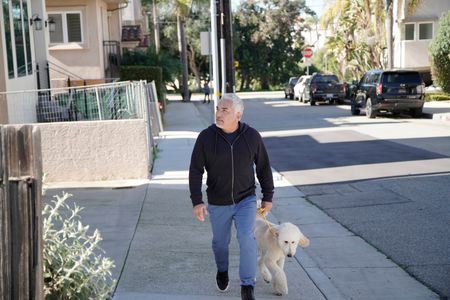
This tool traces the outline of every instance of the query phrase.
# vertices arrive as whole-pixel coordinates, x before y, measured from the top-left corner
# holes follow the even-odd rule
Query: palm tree
[[[378,68],[383,66],[382,56],[385,45],[385,13],[383,9],[383,0],[337,0],[335,4],[327,9],[321,20],[322,27],[332,32],[332,37],[327,40],[327,46],[340,63],[336,65],[338,69],[333,71],[344,78],[358,78],[369,68]]]

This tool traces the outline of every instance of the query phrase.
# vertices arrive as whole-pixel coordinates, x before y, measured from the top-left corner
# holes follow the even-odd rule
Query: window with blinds
[[[81,12],[53,12],[48,14],[49,19],[52,19],[55,24],[55,30],[50,33],[50,44],[76,43],[83,43],[82,24],[82,16]]]
[[[81,21],[81,17],[80,13],[67,13],[66,16],[67,28],[68,42],[82,42]]]

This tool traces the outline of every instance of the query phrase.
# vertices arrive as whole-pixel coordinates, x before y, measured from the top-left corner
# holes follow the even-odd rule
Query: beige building
[[[19,98],[19,94],[9,93],[15,91],[36,90],[35,99],[39,98],[37,90],[73,85],[100,83],[117,78],[121,52],[122,28],[122,13],[128,6],[129,2],[140,7],[140,0],[24,0],[18,1],[4,0],[0,12],[0,92],[8,92],[8,94],[0,94],[0,124],[8,123],[15,118],[15,112],[23,113],[24,109],[19,106],[24,105]],[[33,109],[27,109],[32,113]]]
[[[393,35],[394,42],[393,45],[393,64],[394,68],[406,68],[413,69],[423,72],[425,82],[431,80],[430,73],[430,66],[429,47],[432,40],[436,35],[438,29],[439,21],[443,14],[450,10],[450,0],[432,0],[422,1],[421,5],[418,7],[412,15],[408,15],[407,10],[408,4],[410,0],[394,0],[393,12],[394,10]]]
[[[47,18],[54,23],[55,29],[49,32],[48,55],[51,83],[52,87],[83,84],[104,82],[118,76],[118,65],[120,60],[121,20],[122,11],[127,7],[127,0],[46,0],[46,6]]]

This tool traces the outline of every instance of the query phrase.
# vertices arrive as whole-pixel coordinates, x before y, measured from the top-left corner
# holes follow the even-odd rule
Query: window
[[[64,12],[58,13],[49,13],[47,17],[55,22],[55,31],[50,32],[50,44],[73,43],[83,43],[82,26],[82,16],[81,12]]]
[[[419,40],[428,40],[433,38],[433,23],[420,23],[419,26]]]
[[[32,74],[32,57],[30,40],[30,29],[28,11],[28,0],[2,0],[4,29],[5,33],[5,46],[6,46],[8,78],[13,78],[26,76]]]
[[[380,75],[380,73],[373,73],[370,78],[370,83],[377,83],[379,79]]]
[[[415,24],[405,24],[404,33],[404,40],[415,40]]]

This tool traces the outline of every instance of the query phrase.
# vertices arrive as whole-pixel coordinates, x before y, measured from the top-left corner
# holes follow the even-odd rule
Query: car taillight
[[[342,92],[345,93],[346,91],[346,86],[344,83],[342,86]]]
[[[377,85],[376,89],[376,93],[378,94],[382,94],[382,84],[381,83]]]
[[[317,91],[317,87],[314,83],[312,86],[311,84],[311,92],[315,93]]]

